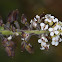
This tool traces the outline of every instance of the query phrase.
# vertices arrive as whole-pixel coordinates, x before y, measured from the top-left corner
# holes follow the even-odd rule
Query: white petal
[[[36,17],[35,19],[34,17],[34,21],[37,21]]]
[[[52,19],[54,19],[54,16],[51,16]]]
[[[47,38],[46,40],[45,38],[45,42],[48,42]]]
[[[54,32],[52,32],[51,31],[50,36],[54,36]]]
[[[32,23],[34,21],[32,20],[29,22]]]
[[[40,26],[43,27],[46,25],[44,23],[40,23]]]
[[[44,30],[44,27],[41,27],[41,30]]]
[[[55,46],[58,46],[59,42],[55,42]]]
[[[53,21],[52,20],[48,20],[49,23]]]
[[[55,26],[54,29],[55,30],[59,29]]]
[[[51,44],[54,45],[55,45],[55,41],[52,41]]]
[[[51,17],[51,14],[47,14],[46,13],[45,18]]]
[[[59,41],[60,43],[62,41],[61,37]]]
[[[33,22],[33,26],[36,27],[37,25],[37,23],[35,22]]]
[[[58,35],[55,37],[60,38],[60,36]]]
[[[58,25],[56,25],[57,29],[61,27]]]
[[[58,20],[59,19],[55,18],[55,21],[58,22]]]
[[[44,29],[44,30],[48,29],[48,25],[46,25]]]
[[[46,49],[43,47],[39,49],[44,50]]]
[[[21,38],[21,40],[24,40],[24,38]]]
[[[55,18],[54,20],[53,18],[53,22],[56,22]]]
[[[48,21],[50,19],[46,19],[43,21]]]
[[[16,33],[14,34],[17,36],[20,34]]]
[[[46,46],[46,43],[45,42],[41,42],[41,46]]]
[[[55,41],[57,39],[54,37],[53,36],[52,41]]]
[[[58,33],[59,35],[59,31],[58,31],[53,32],[57,35]]]
[[[53,32],[53,28],[49,28],[50,33],[52,30]]]
[[[11,35],[6,39],[11,40],[12,38],[12,36]]]
[[[43,41],[40,39],[39,38],[38,43],[41,43]]]
[[[36,15],[36,18],[40,18],[40,16]]]
[[[40,37],[44,40],[45,40],[45,37]]]

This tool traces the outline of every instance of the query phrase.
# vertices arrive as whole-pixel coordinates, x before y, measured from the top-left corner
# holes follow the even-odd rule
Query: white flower
[[[44,30],[48,29],[48,25],[46,25],[44,29]]]
[[[56,25],[55,27],[60,30],[61,28],[61,26],[57,24]]]
[[[52,41],[51,44],[56,46],[60,43],[58,41]]]
[[[14,34],[17,36],[20,34],[16,33]]]
[[[53,20],[54,24],[56,21],[54,18]]]
[[[52,41],[55,41],[57,39],[54,37],[53,36]]]
[[[52,32],[51,31],[50,36],[54,36],[54,32]]]
[[[54,32],[56,35],[59,34],[59,31],[56,30],[59,29],[55,26],[54,28],[50,28],[48,29],[50,32],[50,36],[54,36]],[[55,27],[56,27],[56,28],[55,29]]]
[[[40,48],[41,50],[45,50],[45,48],[43,47]]]
[[[50,33],[52,30],[53,32],[53,28],[49,28]]]
[[[42,36],[41,38],[44,42],[48,42],[47,38],[46,38]]]
[[[46,13],[45,18],[50,18],[51,16],[51,14],[47,14]]]
[[[41,43],[43,41],[40,39],[38,39],[38,43]]]
[[[59,32],[60,31],[55,31],[53,32],[57,35]]]
[[[46,42],[41,42],[41,46],[46,46]]]
[[[62,41],[61,37],[59,41],[60,43]]]
[[[58,41],[60,37],[59,35],[57,36],[52,38],[52,41]]]
[[[24,38],[21,38],[21,40],[24,40]]]
[[[60,38],[59,34],[58,36],[52,38],[52,40],[51,44],[57,46],[59,43],[60,42],[62,41]]]
[[[6,39],[11,40],[12,38],[12,36],[11,35]]]
[[[40,16],[36,15],[36,18],[40,18]]]
[[[34,17],[34,21],[37,21],[36,17],[35,19]]]
[[[59,21],[58,20],[58,19],[53,16],[50,15],[52,14],[46,14],[45,17],[45,21],[48,21],[49,23],[53,21],[54,23]]]
[[[45,24],[44,23],[40,23],[41,29],[41,30],[45,30],[44,29]]]
[[[53,19],[54,19],[54,16],[49,16]]]
[[[32,20],[29,22],[32,23],[34,21]]]
[[[40,26],[43,27],[44,27],[45,24],[44,23],[40,23]]]
[[[55,21],[54,18],[55,17],[50,15],[52,14],[46,14],[45,17],[46,18],[45,21],[48,21],[50,23],[53,21]]]
[[[35,27],[36,29],[37,23],[35,22],[33,22],[33,27]]]
[[[53,22],[51,21],[53,20],[48,20],[49,23]]]
[[[56,26],[52,29],[57,30],[58,28]]]
[[[48,21],[50,19],[46,19],[43,21]]]
[[[58,22],[58,20],[59,19],[55,18],[55,21]]]
[[[42,30],[47,30],[48,28],[48,23],[46,26],[44,23],[40,23],[41,29]]]
[[[43,41],[40,49],[42,50],[49,49],[49,46],[51,45],[48,45],[44,42]]]

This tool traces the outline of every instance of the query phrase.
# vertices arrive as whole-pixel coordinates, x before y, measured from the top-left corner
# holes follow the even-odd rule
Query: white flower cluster
[[[44,18],[45,18],[45,21],[50,23],[52,22],[56,23],[54,22],[58,22],[58,19],[53,16],[50,15],[52,14],[46,14]]]
[[[42,36],[41,39],[38,40],[38,43],[41,43],[41,48],[39,49],[43,50],[47,49],[48,50],[50,45],[47,44],[48,41],[46,37]]]
[[[56,24],[52,29],[51,27],[49,28],[50,36],[54,36],[54,34],[57,35],[60,33],[59,30],[62,30],[62,28],[57,22]]]
[[[35,22],[38,21],[34,18],[35,19],[30,21],[32,27],[33,26],[35,29],[37,27],[37,23]]]
[[[60,35],[62,35],[62,31],[61,33],[62,27],[62,22],[61,22],[56,18],[53,16],[50,15],[52,14],[47,14],[41,18],[40,16],[36,15],[36,17],[32,20],[30,22],[32,25],[33,26],[36,28],[38,26],[37,23],[39,23],[40,29],[41,30],[48,30],[49,32],[49,34],[51,37],[47,39],[45,35],[41,36],[41,39],[38,40],[38,43],[41,43],[41,48],[40,49],[42,50],[49,49],[50,44],[49,46],[48,43],[47,45],[48,39],[52,40],[51,44],[57,46],[58,46],[58,45],[60,41],[61,43],[62,39]],[[41,35],[42,35],[42,34],[41,33]],[[47,35],[47,37],[48,37],[48,36]]]
[[[33,26],[35,29],[37,27],[37,23],[40,19],[40,16],[36,15],[36,17],[34,17],[34,19],[30,21],[32,27]]]

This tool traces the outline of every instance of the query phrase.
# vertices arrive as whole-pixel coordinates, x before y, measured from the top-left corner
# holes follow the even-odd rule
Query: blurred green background
[[[46,14],[49,13],[53,15],[58,18],[58,19],[62,21],[62,6],[61,8],[62,4],[62,0],[0,0],[0,14],[5,22],[6,22],[7,16],[10,11],[17,9],[19,10],[19,16],[20,18],[23,13],[27,16],[28,21],[30,21],[30,19],[31,19],[36,15],[38,14],[39,15],[43,13],[44,11]],[[57,47],[51,46],[49,50],[47,51],[42,51],[38,48],[40,48],[40,46],[37,41],[39,39],[35,36],[32,36],[30,39],[30,43],[33,45],[34,49],[34,54],[30,54],[27,52],[26,51],[22,53],[20,49],[20,45],[19,47],[18,45],[19,48],[17,48],[15,53],[15,57],[13,58],[8,57],[4,49],[0,47],[0,62],[62,62],[62,43],[60,43]],[[15,41],[19,41],[21,40],[17,40]]]

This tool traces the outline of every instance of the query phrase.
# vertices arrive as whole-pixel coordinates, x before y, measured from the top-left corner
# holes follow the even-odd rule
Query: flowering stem
[[[16,33],[20,34],[21,36],[22,31],[27,32],[25,33],[29,33],[40,34],[45,33],[49,33],[49,31],[40,30],[42,31],[36,30],[21,30],[18,32],[14,32],[7,30],[0,30],[0,32],[4,35],[12,35]]]

